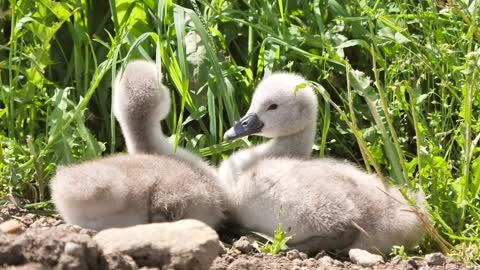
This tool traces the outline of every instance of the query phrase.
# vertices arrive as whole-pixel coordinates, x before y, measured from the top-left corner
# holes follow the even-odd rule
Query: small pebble
[[[11,233],[16,233],[24,230],[24,227],[22,223],[17,220],[13,219],[11,219],[6,221],[5,221],[0,224],[0,230],[6,233],[13,234]]]
[[[407,262],[409,266],[410,264],[413,268],[417,269],[419,267],[417,263],[414,259],[409,259]]]
[[[46,227],[50,225],[50,224],[47,219],[46,217],[42,217],[38,219],[31,224],[30,225],[29,227],[32,228],[37,228]]]
[[[53,225],[54,226],[60,226],[58,225],[63,224],[63,220],[58,220],[54,222]]]
[[[307,260],[308,259],[308,255],[307,254],[303,252],[299,252],[299,255],[302,260]]]
[[[350,249],[349,254],[350,260],[354,263],[364,267],[371,267],[384,261],[382,256],[370,253],[370,252],[360,249]]]
[[[390,262],[392,265],[396,265],[400,263],[403,259],[401,256],[397,255],[391,259]]]
[[[325,256],[329,256],[328,255],[325,251],[321,250],[323,251],[318,252],[315,256],[314,258],[317,259],[319,259]]]
[[[330,256],[326,255],[327,256],[324,256],[318,259],[317,260],[319,264],[325,266],[325,267],[329,267],[329,266],[333,265],[334,261]]]
[[[426,255],[425,258],[426,263],[430,266],[440,266],[445,264],[446,259],[444,255],[442,253],[438,252],[436,253],[434,253]]]
[[[287,259],[292,260],[297,259],[301,259],[300,252],[298,250],[294,249],[293,250],[287,251],[286,255]]]
[[[243,236],[238,240],[233,243],[233,247],[243,253],[249,253],[253,248],[252,244],[249,241],[247,237]]]
[[[21,218],[21,220],[25,225],[26,223],[29,227],[29,225],[33,224],[36,217],[34,214],[29,213],[29,214],[26,215]]]

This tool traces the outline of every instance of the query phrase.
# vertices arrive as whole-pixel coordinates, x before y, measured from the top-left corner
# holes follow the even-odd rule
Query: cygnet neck
[[[173,147],[168,141],[161,128],[160,124],[155,121],[148,121],[137,119],[130,119],[121,127],[124,133],[127,146],[129,153],[140,153],[157,154],[161,153],[164,155],[173,155]]]
[[[239,178],[243,172],[247,171],[259,161],[270,158],[285,157],[304,159],[310,158],[316,130],[316,120],[301,131],[291,135],[274,138],[267,142],[253,147],[241,150],[233,154],[221,164],[218,172],[221,183],[226,190],[235,194]]]
[[[264,145],[264,157],[276,157],[281,156],[296,157],[301,158],[310,157],[312,151],[312,147],[314,143],[315,136],[316,130],[316,120],[313,123],[305,128],[299,132],[290,135],[278,137],[272,139]]]

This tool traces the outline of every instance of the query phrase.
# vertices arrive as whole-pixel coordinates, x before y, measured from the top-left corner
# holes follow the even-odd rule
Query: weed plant
[[[281,251],[285,251],[288,249],[287,242],[295,236],[287,236],[287,231],[284,231],[282,223],[278,223],[276,229],[275,229],[273,238],[267,235],[260,233],[256,232],[254,233],[258,235],[266,240],[265,243],[258,241],[254,242],[253,246],[260,252],[265,253],[273,254],[277,254]]]
[[[192,149],[216,165],[236,149],[254,143],[258,138],[224,142],[221,135],[247,110],[254,87],[263,77],[277,70],[299,72],[317,86],[320,101],[317,139],[314,156],[332,156],[351,160],[402,188],[422,188],[427,195],[428,207],[440,236],[449,242],[439,245],[427,240],[421,247],[427,251],[452,248],[466,260],[478,260],[480,205],[480,146],[479,98],[480,38],[479,0],[415,1],[404,0],[386,1],[361,0],[355,1],[327,0],[296,1],[228,0],[171,1],[135,0],[100,1],[84,0],[9,0],[0,3],[0,200],[5,200],[7,193],[29,201],[29,208],[49,202],[48,184],[56,167],[125,150],[123,139],[111,111],[112,87],[115,76],[130,58],[156,59],[165,81],[172,91],[173,109],[163,127],[174,144]]]

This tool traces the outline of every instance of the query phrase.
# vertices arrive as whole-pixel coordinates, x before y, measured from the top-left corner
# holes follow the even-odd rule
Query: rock
[[[303,252],[299,252],[300,258],[303,260],[307,260],[308,259],[308,255],[307,254]]]
[[[249,253],[253,248],[252,244],[249,241],[247,237],[243,236],[238,240],[233,243],[233,247],[242,252],[243,253]]]
[[[437,253],[427,254],[425,257],[425,262],[430,266],[440,266],[445,264],[446,260],[445,256],[442,253],[438,252]]]
[[[221,250],[217,233],[207,225],[197,220],[181,220],[176,222],[146,224],[125,228],[117,228],[104,230],[95,235],[94,239],[106,254],[117,252],[130,256],[136,263],[140,267],[158,267],[164,269],[208,269]]]
[[[390,261],[385,264],[385,268],[383,269],[397,269],[414,270],[418,268],[418,266],[415,261],[414,259],[406,260],[404,260],[401,256],[397,255],[396,256],[390,259]]]
[[[391,259],[390,262],[392,265],[396,265],[401,263],[403,259],[401,256],[397,255]]]
[[[364,267],[372,267],[372,266],[383,262],[383,257],[379,255],[373,254],[367,251],[360,249],[351,249],[350,248],[349,253],[350,260],[354,263]]]
[[[417,263],[414,259],[409,259],[407,262],[409,266],[410,266],[415,269],[419,268],[418,264]]]
[[[317,259],[319,259],[325,256],[329,256],[328,255],[325,251],[321,250],[323,251],[318,252],[315,256],[314,258]]]
[[[318,259],[317,260],[317,261],[320,266],[328,269],[331,265],[332,267],[334,260],[329,256],[327,255],[322,257]]]
[[[25,215],[20,218],[22,223],[28,226],[31,226],[29,225],[33,224],[37,217],[35,214],[29,213]]]
[[[40,263],[47,269],[73,269],[77,270],[90,269],[97,269],[100,259],[101,253],[96,244],[89,236],[58,230],[54,228],[44,228],[40,229],[30,229],[19,235],[10,235],[0,236],[0,265],[4,264],[9,265],[19,265],[29,263]]]
[[[287,251],[286,255],[287,259],[292,260],[297,259],[301,259],[300,254],[300,252],[298,250],[294,249],[293,250]]]
[[[6,233],[17,233],[22,231],[25,229],[23,224],[20,222],[14,219],[10,219],[10,220],[5,221],[0,224],[0,231],[2,231]]]
[[[303,252],[299,252],[298,250],[294,249],[293,250],[287,251],[286,255],[287,259],[292,260],[297,259],[306,260],[308,259],[308,255],[307,254]]]

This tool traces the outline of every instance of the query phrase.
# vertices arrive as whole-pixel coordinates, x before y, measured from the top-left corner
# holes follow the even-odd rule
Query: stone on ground
[[[2,231],[6,233],[16,233],[25,229],[22,223],[14,219],[11,219],[0,223],[0,231]]]
[[[384,261],[382,256],[370,253],[370,252],[360,249],[351,249],[350,248],[349,253],[350,260],[354,263],[364,267],[370,267],[377,264],[382,263]]]
[[[426,263],[430,266],[440,266],[445,264],[446,259],[444,255],[442,253],[438,252],[437,253],[433,253],[429,254],[426,255],[425,258]]]
[[[126,228],[120,228],[108,229],[100,232],[93,238],[106,254],[117,252],[131,257],[139,267],[145,266],[150,267],[157,267],[165,269],[208,269],[221,250],[217,233],[207,225],[197,220],[181,220],[176,222],[147,224],[134,226]]]
[[[253,247],[252,245],[246,236],[242,236],[241,238],[233,243],[233,247],[243,253],[249,253],[251,250],[252,252]]]
[[[0,234],[0,265],[22,265],[32,263],[40,264],[47,269],[73,269],[78,270],[97,269],[100,261],[101,252],[95,242],[87,235],[85,235],[58,230],[54,228],[47,228],[43,229],[31,229],[19,235],[11,234]]]
[[[299,250],[294,249],[292,250],[287,251],[286,256],[289,260],[299,259],[304,260],[308,259],[308,255],[306,253],[298,251]]]

